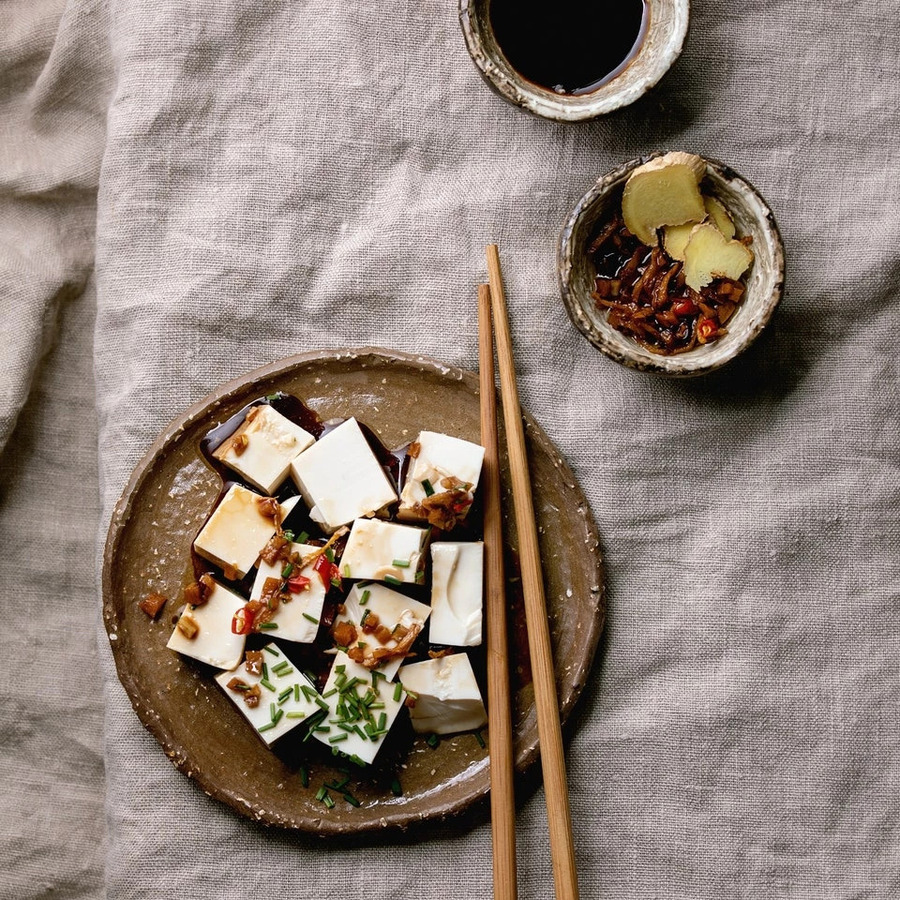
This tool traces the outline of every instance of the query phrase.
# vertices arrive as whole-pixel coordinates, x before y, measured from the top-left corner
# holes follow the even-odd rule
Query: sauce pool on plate
[[[580,95],[595,91],[618,75],[637,54],[646,34],[649,12],[646,0],[613,0],[609,3],[586,0],[491,0],[489,8],[490,21],[497,43],[510,65],[526,78],[538,85],[559,94]]]

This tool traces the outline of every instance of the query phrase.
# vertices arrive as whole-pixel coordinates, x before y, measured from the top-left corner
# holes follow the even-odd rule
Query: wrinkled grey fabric
[[[695,4],[683,56],[654,92],[631,107],[597,122],[567,127],[529,117],[488,92],[466,54],[452,3],[110,3],[72,1],[68,8],[5,5],[2,155],[3,317],[7,347],[2,360],[3,534],[21,534],[3,560],[6,683],[2,770],[8,783],[0,857],[16,897],[237,898],[252,895],[386,897],[491,896],[489,825],[441,825],[377,847],[331,845],[254,826],[207,797],[173,767],[137,720],[116,677],[105,637],[90,645],[100,603],[93,566],[111,510],[135,464],[168,420],[226,379],[299,350],[372,344],[429,354],[472,369],[477,359],[475,285],[485,277],[484,244],[501,244],[523,401],[569,460],[591,503],[605,549],[610,619],[592,679],[566,748],[582,895],[633,898],[879,898],[900,896],[900,578],[897,279],[900,212],[900,32],[893,7],[872,0],[829,10],[790,3]],[[659,148],[687,149],[725,160],[757,186],[774,210],[787,245],[788,289],[776,318],[754,347],[718,374],[686,383],[635,373],[598,356],[568,324],[555,282],[555,243],[566,213],[597,176],[630,157]],[[541,792],[523,801],[519,815],[520,897],[550,897],[552,886]],[[10,685],[17,668],[14,631],[51,659],[25,697]],[[61,298],[76,297],[96,266],[96,329],[92,290],[67,305],[51,356],[40,363]],[[41,553],[46,522],[71,579],[60,581]],[[49,629],[19,616],[24,602],[54,617]],[[101,679],[105,771],[97,762]],[[96,411],[99,453],[89,452]]]

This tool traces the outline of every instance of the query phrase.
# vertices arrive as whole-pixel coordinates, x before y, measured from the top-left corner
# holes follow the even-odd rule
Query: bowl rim
[[[493,39],[486,40],[478,10],[488,5],[491,0],[459,0],[459,18],[468,52],[483,78],[493,90],[507,101],[540,117],[560,122],[573,122],[589,120],[615,111],[636,101],[657,84],[680,56],[688,28],[690,13],[690,0],[644,0],[650,8],[652,24],[653,10],[665,5],[671,9],[671,26],[662,42],[649,40],[650,32],[645,35],[644,45],[620,73],[595,91],[579,95],[561,95],[529,81],[509,64]],[[646,53],[654,53],[657,58],[656,64],[632,84],[621,78],[632,70],[633,62]]]
[[[561,298],[572,323],[593,346],[615,361],[630,368],[677,377],[694,377],[712,372],[727,364],[752,344],[768,323],[783,298],[785,282],[785,256],[783,240],[771,208],[753,184],[728,165],[715,158],[698,153],[692,154],[701,158],[719,179],[737,184],[753,197],[760,213],[754,216],[772,244],[773,285],[751,329],[723,355],[707,362],[699,361],[693,351],[674,355],[647,356],[624,350],[608,338],[585,314],[571,282],[576,250],[573,242],[575,229],[601,199],[621,184],[634,169],[671,151],[659,150],[626,161],[600,177],[578,201],[566,220],[559,237],[557,263]]]

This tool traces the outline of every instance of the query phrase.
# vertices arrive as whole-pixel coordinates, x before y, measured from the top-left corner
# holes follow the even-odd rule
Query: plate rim
[[[137,494],[149,476],[160,453],[216,404],[225,405],[233,395],[260,381],[286,375],[289,371],[318,362],[330,363],[373,358],[382,364],[408,366],[462,382],[478,397],[478,374],[426,355],[368,345],[360,347],[312,350],[284,357],[223,382],[171,419],[136,463],[110,515],[102,556],[101,579],[102,618],[118,679],[142,725],[151,734],[175,768],[197,784],[204,793],[228,806],[243,818],[281,829],[330,837],[350,837],[406,830],[410,825],[439,822],[460,816],[489,794],[489,780],[465,796],[448,803],[437,803],[430,814],[393,811],[348,829],[346,823],[329,822],[328,817],[287,819],[269,810],[256,810],[233,790],[209,780],[205,773],[191,767],[190,751],[168,733],[150,705],[142,702],[136,677],[126,668],[116,645],[115,606],[112,570]],[[531,415],[522,408],[528,436],[555,460],[561,474],[582,499],[579,512],[589,540],[589,552],[594,557],[597,582],[590,591],[594,606],[586,641],[587,654],[583,670],[585,676],[593,669],[606,618],[605,569],[599,534],[589,503],[566,460]],[[515,767],[520,775],[530,769],[540,756],[536,727],[533,735],[516,754]],[[561,723],[565,724],[584,692],[587,678],[578,678],[560,706]]]

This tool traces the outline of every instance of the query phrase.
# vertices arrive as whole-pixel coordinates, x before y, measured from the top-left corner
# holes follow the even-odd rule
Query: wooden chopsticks
[[[554,877],[557,900],[578,900],[578,887],[561,729],[538,541],[521,410],[518,394],[505,295],[497,245],[489,245],[486,250],[503,411],[513,494],[530,656]]]
[[[515,806],[511,709],[506,622],[506,599],[504,571],[498,435],[490,287],[481,284],[478,291],[481,437],[485,452],[481,479],[484,501],[485,585],[487,664],[487,683],[490,749],[491,811],[493,854],[494,900],[516,900],[517,890],[515,843]]]

